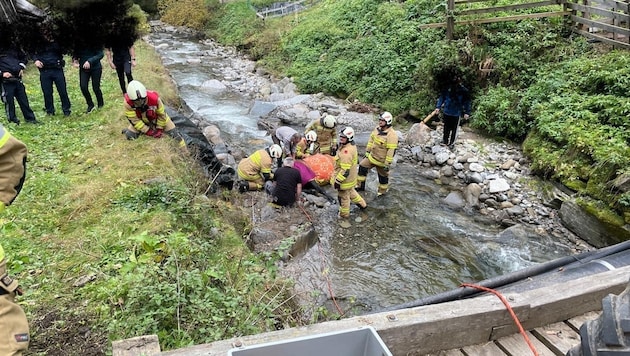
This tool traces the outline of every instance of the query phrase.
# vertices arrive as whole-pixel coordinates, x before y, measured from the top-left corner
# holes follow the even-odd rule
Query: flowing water
[[[353,217],[346,226],[338,226],[336,219],[331,219],[328,235],[334,236],[329,241],[330,278],[336,295],[340,297],[350,297],[371,310],[397,305],[458,287],[461,283],[479,281],[542,262],[571,254],[571,247],[563,245],[549,237],[543,237],[533,234],[524,238],[503,239],[499,237],[500,228],[477,219],[475,215],[450,209],[442,203],[441,187],[429,180],[419,178],[416,167],[400,164],[392,172],[390,192],[363,212],[352,211]],[[257,119],[247,115],[253,99],[236,92],[216,92],[204,90],[200,86],[210,79],[224,80],[215,69],[230,61],[230,57],[206,55],[210,52],[204,43],[171,32],[151,34],[151,41],[156,45],[164,63],[179,87],[181,97],[192,110],[221,130],[223,139],[230,145],[248,148],[251,152],[272,142],[257,126]],[[310,255],[310,267],[303,267],[303,273],[322,274],[316,251]],[[376,191],[375,172],[370,172],[368,189]],[[377,198],[367,192],[366,199],[370,202]]]

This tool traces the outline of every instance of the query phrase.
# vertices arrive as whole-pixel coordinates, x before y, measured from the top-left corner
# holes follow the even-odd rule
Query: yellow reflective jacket
[[[14,137],[0,124],[0,210],[12,203],[19,193],[25,178],[25,170],[27,151],[26,145]]]
[[[332,184],[336,183],[340,184],[340,190],[347,190],[355,187],[357,182],[358,170],[358,152],[356,146],[351,143],[347,143],[347,144],[339,148],[335,157],[335,169],[330,183]]]
[[[165,111],[165,107],[162,100],[156,92],[147,90],[147,102],[145,106],[141,108],[136,108],[132,106],[132,102],[129,98],[126,93],[124,105],[125,111],[125,116],[134,128],[139,132],[146,133],[151,128],[164,130],[171,119]]]
[[[371,134],[366,147],[366,152],[369,159],[372,164],[382,167],[384,166],[388,166],[392,163],[398,144],[398,136],[392,127],[388,127],[384,130],[382,130],[377,126]]]
[[[338,138],[334,128],[328,128],[322,125],[320,119],[313,121],[307,125],[305,130],[305,134],[311,130],[315,131],[317,135],[317,142],[319,146],[320,152],[324,154],[329,154],[332,148],[337,147]]]
[[[256,151],[248,157],[241,160],[238,165],[237,172],[240,178],[247,180],[254,180],[261,177],[265,178],[265,175],[271,176],[272,159],[266,149],[261,149]]]

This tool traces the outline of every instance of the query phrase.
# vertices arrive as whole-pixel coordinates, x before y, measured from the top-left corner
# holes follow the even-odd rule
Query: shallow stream
[[[375,310],[412,301],[426,296],[455,288],[465,282],[473,282],[496,276],[535,264],[571,254],[571,247],[560,244],[551,237],[530,236],[505,240],[500,237],[501,228],[490,225],[473,214],[452,210],[443,204],[439,186],[432,181],[419,177],[417,167],[401,164],[396,167],[391,178],[390,192],[376,201],[374,194],[365,194],[370,206],[365,212],[353,211],[349,222],[341,225],[333,217],[319,236],[326,247],[326,259],[331,265],[325,272],[336,297],[355,301],[367,310]],[[229,56],[212,56],[204,43],[169,32],[151,34],[150,38],[178,86],[182,98],[193,111],[220,129],[224,140],[230,145],[254,150],[272,142],[257,126],[257,119],[248,115],[252,100],[249,96],[234,92],[218,92],[205,90],[201,85],[209,80],[222,80],[220,72],[215,69],[231,61]],[[322,274],[321,249],[312,248],[300,260],[299,272],[305,286]],[[375,179],[375,172],[370,172],[371,179]],[[376,189],[372,180],[372,192]]]

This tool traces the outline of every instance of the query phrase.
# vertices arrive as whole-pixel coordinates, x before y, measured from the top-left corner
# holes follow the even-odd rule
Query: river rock
[[[427,144],[431,141],[431,134],[430,136],[431,129],[426,125],[422,123],[416,123],[412,125],[407,134],[405,142],[409,145],[414,146],[423,146]]]
[[[462,208],[466,205],[464,199],[459,191],[453,191],[448,194],[444,200],[445,203],[449,206],[453,208]]]
[[[564,225],[575,234],[592,245],[598,248],[602,248],[608,246],[630,239],[630,229],[617,226],[601,221],[597,218],[579,206],[573,198],[562,203],[559,213],[561,219]]]
[[[442,165],[443,164],[449,159],[450,155],[450,153],[444,150],[440,151],[435,154],[435,160],[438,165]]]
[[[510,189],[510,187],[506,180],[504,179],[498,178],[500,179],[490,180],[488,184],[488,189],[489,193],[496,193],[506,191]]]
[[[469,168],[468,168],[470,171],[477,172],[479,173],[484,171],[485,169],[482,165],[475,162],[469,164]]]

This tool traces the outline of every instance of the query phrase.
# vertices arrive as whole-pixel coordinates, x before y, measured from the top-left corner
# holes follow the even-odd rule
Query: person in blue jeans
[[[92,88],[95,94],[98,108],[101,108],[104,104],[103,94],[100,87],[101,83],[102,71],[101,59],[105,56],[102,48],[85,48],[75,51],[73,57],[73,66],[79,69],[80,89],[86,101],[87,105],[86,113],[90,113],[95,110],[94,102],[88,88],[89,81],[92,80]]]
[[[443,132],[443,138],[441,144],[452,149],[457,135],[457,132],[461,116],[464,120],[468,120],[470,114],[471,106],[470,92],[463,84],[460,76],[456,75],[448,86],[442,90],[438,99],[434,113],[437,114],[442,110],[444,123]]]
[[[45,111],[49,115],[55,115],[56,112],[54,103],[53,92],[53,83],[57,90],[61,102],[61,106],[64,116],[69,116],[71,113],[71,103],[68,94],[66,80],[64,72],[65,63],[62,49],[49,32],[45,32],[44,35],[46,42],[33,56],[35,66],[39,69],[40,75],[40,82],[44,100]]]
[[[19,125],[21,121],[16,117],[15,101],[18,102],[24,118],[27,123],[38,123],[34,113],[30,106],[25,87],[22,81],[23,70],[26,68],[26,55],[22,52],[14,48],[8,47],[0,48],[1,97],[5,107],[6,114],[8,120]]]

